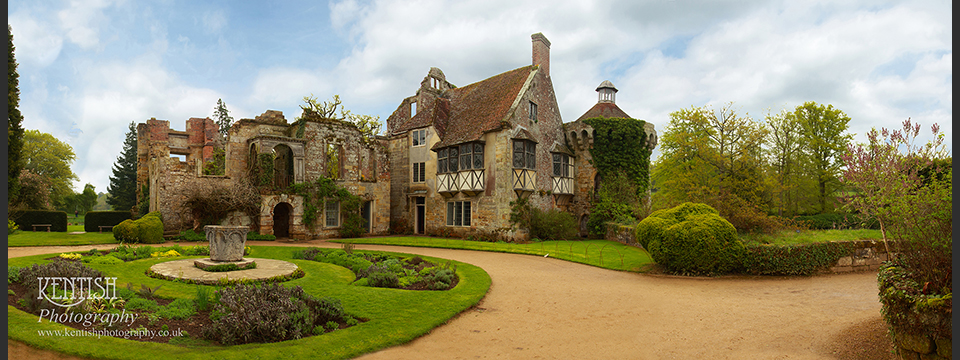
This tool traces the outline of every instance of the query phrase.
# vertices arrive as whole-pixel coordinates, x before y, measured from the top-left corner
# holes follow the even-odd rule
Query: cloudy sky
[[[76,190],[89,182],[105,193],[129,123],[155,118],[171,121],[173,129],[184,130],[186,118],[211,116],[218,99],[223,99],[234,118],[253,118],[269,109],[281,110],[290,122],[299,115],[303,97],[312,94],[322,100],[338,93],[346,107],[356,113],[378,115],[384,121],[404,97],[413,95],[430,67],[439,67],[453,84],[463,86],[531,63],[531,34],[541,32],[552,42],[550,72],[565,123],[576,119],[597,101],[596,86],[607,79],[618,87],[617,104],[631,116],[653,122],[662,133],[671,112],[692,106],[711,105],[716,109],[732,101],[738,112],[756,119],[811,101],[835,106],[851,117],[850,130],[860,142],[871,127],[897,128],[908,116],[926,127],[939,122],[952,152],[952,5],[950,1],[761,1],[675,0],[621,1],[610,0],[356,1],[181,1],[83,0],[59,1],[11,0],[8,6],[8,23],[13,27],[25,128],[50,133],[73,146],[78,158],[72,167],[80,178]]]

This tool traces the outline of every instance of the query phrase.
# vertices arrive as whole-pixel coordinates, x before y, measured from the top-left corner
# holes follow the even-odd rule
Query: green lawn
[[[106,244],[117,243],[118,241],[114,239],[112,232],[75,234],[69,234],[72,232],[83,231],[83,226],[69,225],[67,232],[46,232],[20,231],[8,236],[8,247],[39,246],[60,246],[83,245]]]
[[[863,240],[879,240],[882,238],[880,230],[860,229],[855,229],[851,230],[808,230],[792,231],[786,230],[774,235],[764,234],[751,234],[741,235],[741,240],[745,243],[767,243],[780,245],[804,244],[817,242],[840,241]]]
[[[292,259],[293,252],[300,248],[252,246],[253,257],[279,259],[294,262],[304,270],[306,277],[283,283],[288,286],[301,285],[308,293],[318,296],[329,296],[340,299],[346,312],[357,317],[370,320],[356,326],[317,336],[271,344],[251,344],[232,346],[184,346],[127,340],[109,337],[40,337],[37,330],[62,330],[63,326],[45,321],[38,322],[37,317],[8,306],[8,337],[36,347],[84,357],[112,359],[154,359],[158,358],[207,359],[306,358],[344,359],[407,342],[428,332],[479,301],[485,295],[491,284],[490,278],[484,270],[472,265],[455,262],[460,281],[455,288],[447,291],[417,291],[363,287],[349,285],[355,276],[351,271],[339,266],[310,261]],[[124,287],[130,282],[136,289],[142,284],[150,286],[164,285],[156,292],[159,296],[192,299],[196,293],[196,285],[156,279],[145,276],[145,271],[152,265],[172,258],[152,258],[114,265],[87,265],[101,271],[108,277],[117,276],[117,287]],[[50,254],[10,259],[8,265],[21,266],[46,262],[46,258],[57,254]],[[428,261],[439,262],[447,260],[425,257]]]
[[[628,246],[617,242],[604,240],[564,241],[548,241],[526,244],[499,243],[471,241],[460,239],[406,236],[402,237],[378,237],[332,240],[336,242],[347,242],[357,244],[372,244],[444,248],[487,251],[546,256],[608,269],[639,272],[646,270],[648,266],[653,264],[653,260],[645,250],[632,246]]]

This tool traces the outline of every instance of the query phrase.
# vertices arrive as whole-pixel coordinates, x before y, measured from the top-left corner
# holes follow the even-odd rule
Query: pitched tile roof
[[[538,67],[531,65],[512,70],[463,87],[448,90],[442,95],[449,99],[449,115],[445,123],[441,121],[433,123],[441,137],[441,141],[435,145],[434,149],[471,141],[479,140],[484,133],[511,126],[502,122],[519,94],[528,77]],[[445,131],[441,133],[439,128],[443,127]]]
[[[631,118],[614,103],[604,102],[599,102],[577,119],[576,121],[584,120],[585,119],[598,117],[615,118]]]

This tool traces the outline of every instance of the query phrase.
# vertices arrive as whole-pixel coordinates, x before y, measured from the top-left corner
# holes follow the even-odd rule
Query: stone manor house
[[[558,209],[572,213],[580,222],[581,234],[585,234],[591,199],[601,180],[589,160],[594,131],[582,120],[595,117],[630,118],[615,103],[616,88],[608,80],[600,83],[598,103],[573,122],[563,124],[550,75],[550,43],[542,33],[532,34],[532,63],[462,87],[451,84],[439,68],[431,68],[413,95],[402,100],[396,110],[387,118],[385,134],[367,142],[354,125],[335,120],[310,119],[305,122],[301,135],[294,135],[298,126],[287,121],[281,112],[269,110],[254,119],[240,119],[229,130],[229,140],[225,145],[225,175],[203,175],[202,166],[213,157],[218,126],[211,119],[192,118],[186,121],[186,131],[171,130],[168,121],[152,119],[138,125],[138,189],[148,189],[150,211],[161,211],[167,232],[193,228],[194,220],[184,204],[183,186],[210,183],[228,184],[246,175],[260,153],[274,154],[273,186],[279,189],[298,182],[312,182],[323,176],[334,179],[339,186],[362,198],[361,213],[370,234],[387,234],[391,229],[422,234],[449,234],[468,235],[475,232],[501,232],[510,237],[525,237],[509,230],[510,202],[521,197],[542,210]],[[296,194],[264,190],[258,219],[240,213],[230,214],[223,224],[249,225],[254,230],[279,237],[310,238],[336,237],[342,220],[339,202],[327,200],[311,229],[303,224],[304,200]],[[653,149],[657,141],[653,124],[646,123],[647,145]]]

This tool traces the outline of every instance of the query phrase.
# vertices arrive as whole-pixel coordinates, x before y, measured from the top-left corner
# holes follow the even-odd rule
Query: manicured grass
[[[443,291],[418,291],[364,287],[349,285],[355,276],[350,270],[334,265],[291,258],[297,248],[252,246],[254,257],[285,260],[295,263],[307,274],[303,277],[283,284],[287,286],[301,285],[307,293],[317,296],[330,296],[341,300],[345,311],[351,315],[370,320],[356,326],[317,336],[271,344],[251,344],[232,346],[197,346],[183,347],[174,345],[126,340],[109,337],[67,337],[39,336],[37,330],[63,330],[63,326],[45,321],[38,322],[37,317],[8,306],[8,322],[9,338],[37,347],[79,356],[110,359],[150,359],[163,358],[196,359],[316,358],[323,359],[345,359],[410,341],[428,332],[479,301],[490,287],[491,279],[484,270],[469,264],[454,262],[460,281],[454,289]],[[191,299],[196,295],[196,285],[149,278],[143,273],[152,265],[172,258],[151,258],[113,265],[87,264],[101,271],[108,277],[116,276],[118,288],[130,283],[135,287],[164,285],[157,292],[158,296]],[[9,259],[9,265],[20,266],[46,262],[45,258],[58,254],[50,254]],[[424,257],[428,261],[439,263],[448,260]]]
[[[109,244],[118,242],[113,236],[112,232],[75,234],[70,234],[70,232],[83,231],[83,225],[79,226],[68,226],[68,232],[46,232],[20,231],[8,236],[8,247],[39,246],[65,246],[78,245]]]
[[[879,240],[882,238],[880,230],[860,229],[854,229],[852,230],[815,230],[783,231],[775,235],[763,234],[753,234],[741,235],[741,240],[745,243],[766,243],[780,245],[804,244],[808,243],[836,241],[867,240]]]
[[[340,239],[331,241],[345,243],[391,245],[459,249],[537,255],[542,256],[547,255],[554,258],[595,266],[607,269],[639,272],[646,270],[648,266],[654,263],[651,257],[645,250],[613,241],[601,240],[567,241],[548,241],[524,244],[481,242],[457,239],[408,236],[402,237],[387,237]]]

